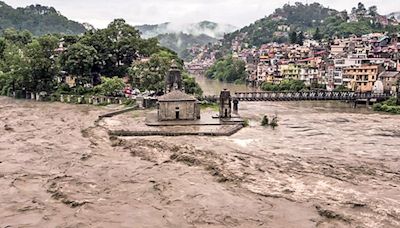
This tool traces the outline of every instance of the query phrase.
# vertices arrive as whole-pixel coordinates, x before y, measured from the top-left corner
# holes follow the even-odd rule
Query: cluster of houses
[[[302,45],[294,44],[287,44],[271,43],[265,44],[258,48],[241,48],[247,45],[242,45],[239,40],[233,41],[231,47],[234,58],[243,60],[246,64],[246,70],[248,74],[247,83],[253,86],[260,86],[264,83],[269,83],[278,84],[287,79],[301,80],[308,86],[312,88],[322,88],[330,91],[335,90],[343,89],[361,92],[384,92],[395,93],[397,89],[397,84],[400,78],[400,56],[399,51],[400,45],[399,38],[399,34],[392,34],[390,35],[378,33],[364,35],[360,37],[354,36],[347,38],[337,38],[327,42],[321,42],[307,38]],[[192,63],[189,67],[193,66],[206,68],[211,60],[209,58],[206,65],[199,61]]]

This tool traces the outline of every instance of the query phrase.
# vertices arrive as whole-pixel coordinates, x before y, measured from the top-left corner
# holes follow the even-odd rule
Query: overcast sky
[[[190,22],[196,22],[204,20],[208,20],[223,23],[228,23],[240,27],[244,26],[273,12],[275,8],[281,7],[285,3],[293,3],[296,1],[278,0],[3,0],[8,4],[14,6],[26,6],[32,4],[39,4],[54,7],[64,15],[73,20],[81,22],[87,22],[98,28],[104,27],[115,18],[123,18],[132,25],[151,24],[166,22],[175,22],[179,23]],[[364,0],[363,3],[368,7],[371,5],[377,5],[380,13],[385,14],[395,11],[400,11],[400,0]],[[339,10],[350,9],[357,4],[361,0],[317,0],[313,1],[297,0],[300,2],[307,3],[318,2],[326,6]]]

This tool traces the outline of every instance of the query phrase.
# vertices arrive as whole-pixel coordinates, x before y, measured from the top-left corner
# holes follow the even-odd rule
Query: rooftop
[[[183,92],[178,90],[175,90],[162,96],[158,98],[158,101],[196,101],[196,99],[194,97],[187,94]]]
[[[395,77],[399,75],[400,73],[400,72],[394,71],[384,71],[386,72],[382,72],[379,76],[380,77]]]

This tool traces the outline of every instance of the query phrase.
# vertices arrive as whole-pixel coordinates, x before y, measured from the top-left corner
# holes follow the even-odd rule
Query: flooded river
[[[110,138],[106,128],[95,125],[98,116],[113,108],[27,101],[0,97],[0,227],[205,227],[277,227],[319,228],[332,227],[400,227],[400,116],[375,113],[367,109],[351,109],[346,103],[328,102],[240,102],[240,114],[250,122],[250,126],[229,137],[203,137],[195,136]],[[263,115],[278,115],[279,125],[275,130],[259,125]],[[143,123],[147,110],[124,114],[123,118],[132,118],[131,125]],[[215,83],[211,87],[208,83],[202,87],[218,92],[223,85]]]
[[[208,79],[207,77],[201,75],[197,75],[196,77],[195,75],[196,80],[199,84],[202,89],[205,96],[208,96],[219,95],[222,90],[227,89],[231,91],[232,93],[240,91],[242,92],[245,91],[257,91],[257,89],[252,87],[249,87],[244,84],[238,84],[222,82],[215,80]]]

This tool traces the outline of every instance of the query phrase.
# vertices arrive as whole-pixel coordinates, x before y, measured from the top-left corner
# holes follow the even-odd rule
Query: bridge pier
[[[397,99],[396,104],[399,105],[400,105],[400,91],[397,93]],[[400,90],[400,86],[399,89]]]
[[[355,108],[357,108],[357,100],[354,100],[352,103],[352,107]]]
[[[239,100],[236,98],[234,98],[233,103],[233,113],[237,115],[238,113],[239,104]]]

